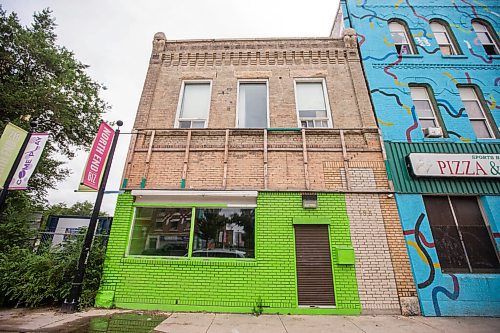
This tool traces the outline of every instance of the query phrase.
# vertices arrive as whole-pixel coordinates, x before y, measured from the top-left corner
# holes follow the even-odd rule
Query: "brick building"
[[[500,46],[498,37],[500,1],[434,1],[422,0],[400,1],[367,1],[341,0],[341,8],[332,32],[332,36],[340,36],[344,28],[355,28],[359,38],[359,48],[377,119],[387,150],[389,170],[396,192],[396,200],[420,302],[422,313],[429,316],[485,315],[500,316],[500,267],[499,260],[500,238],[500,139],[498,128],[500,121],[500,88]]]
[[[344,39],[314,38],[171,41],[157,33],[139,106],[123,178],[123,193],[119,196],[108,246],[101,287],[96,301],[97,305],[139,309],[246,312],[261,308],[264,312],[324,314],[392,313],[414,313],[419,311],[415,290],[394,197],[385,169],[384,153],[362,70],[354,36],[348,31]]]

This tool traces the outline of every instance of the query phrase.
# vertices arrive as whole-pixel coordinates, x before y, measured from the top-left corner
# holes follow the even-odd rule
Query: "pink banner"
[[[98,190],[101,177],[108,155],[114,135],[114,129],[104,122],[102,122],[96,137],[93,143],[87,163],[83,174],[82,185],[86,186],[91,189]]]

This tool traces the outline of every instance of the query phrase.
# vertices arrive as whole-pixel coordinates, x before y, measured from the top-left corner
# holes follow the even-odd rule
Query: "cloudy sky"
[[[225,0],[86,0],[2,0],[2,6],[8,12],[15,11],[24,25],[30,24],[34,12],[48,7],[52,10],[57,24],[58,43],[72,50],[80,61],[90,66],[88,73],[96,80],[106,85],[108,89],[101,95],[113,108],[104,116],[105,120],[114,121],[120,119],[124,121],[123,132],[131,132],[147,68],[154,32],[163,31],[169,39],[257,38],[262,37],[328,37],[337,9],[339,0],[255,0],[247,1]],[[66,181],[58,184],[58,189],[49,193],[50,203],[64,202],[71,204],[77,201],[95,200],[96,193],[75,193],[88,154],[82,151],[68,165],[73,174]],[[106,190],[118,190],[129,141],[129,135],[121,135]],[[116,200],[116,195],[106,194],[102,209],[112,214]]]

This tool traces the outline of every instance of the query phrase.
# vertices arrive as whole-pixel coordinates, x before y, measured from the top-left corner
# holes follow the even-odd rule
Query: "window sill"
[[[423,55],[415,54],[404,54],[406,55],[401,55],[402,58],[410,58],[408,59],[415,58],[423,58]]]
[[[477,138],[477,142],[480,143],[500,143],[500,139],[494,138]]]
[[[455,142],[458,141],[451,137],[444,137],[432,138],[428,138],[424,137],[423,140],[423,142]]]
[[[172,265],[199,266],[256,266],[257,264],[256,259],[252,258],[243,258],[239,259],[227,258],[198,258],[176,257],[145,256],[137,256],[125,256],[121,261],[128,264],[140,264],[157,265],[168,266]]]
[[[464,55],[442,55],[440,56],[444,59],[468,59],[468,56]]]

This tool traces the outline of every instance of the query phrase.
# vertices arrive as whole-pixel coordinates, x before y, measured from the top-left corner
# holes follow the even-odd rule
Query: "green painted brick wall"
[[[338,245],[351,246],[349,223],[345,206],[345,198],[343,194],[329,193],[318,194],[318,209],[302,209],[301,193],[267,192],[260,192],[257,199],[256,218],[256,258],[243,260],[231,259],[173,258],[125,256],[134,209],[133,197],[130,193],[120,194],[118,200],[107,250],[101,287],[96,300],[96,306],[108,306],[112,304],[118,307],[141,309],[200,311],[250,312],[260,297],[265,312],[274,313],[306,313],[359,314],[361,310],[358,294],[354,265],[338,265],[334,247]],[[329,224],[334,284],[336,296],[336,309],[312,309],[298,308],[297,298],[293,217],[314,217],[331,219]]]

